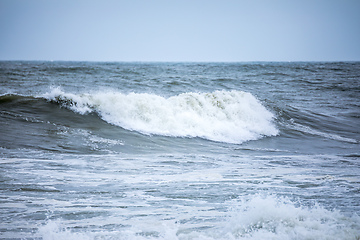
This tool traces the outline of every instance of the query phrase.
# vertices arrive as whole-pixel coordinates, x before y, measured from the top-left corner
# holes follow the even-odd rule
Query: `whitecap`
[[[54,89],[53,91],[44,95],[48,100],[55,101],[68,108],[78,113],[83,114],[91,112],[96,112],[102,119],[111,124],[119,126],[126,129],[140,132],[144,134],[151,134],[178,137],[198,137],[216,141],[232,143],[240,143],[251,140],[256,140],[266,136],[273,136],[278,134],[278,130],[274,124],[274,115],[263,106],[259,100],[254,97],[251,93],[240,91],[217,91],[210,93],[197,93],[189,92],[167,98],[153,94],[143,93],[133,93],[125,94],[113,91],[78,94],[66,93],[59,89]]]

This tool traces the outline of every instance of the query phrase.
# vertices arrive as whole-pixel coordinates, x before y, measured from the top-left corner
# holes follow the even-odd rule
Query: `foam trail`
[[[181,137],[199,137],[215,141],[219,141],[233,143],[240,143],[251,140],[256,140],[264,136],[274,136],[279,132],[273,123],[274,116],[250,93],[239,91],[217,91],[210,93],[185,93],[167,98],[152,94],[142,93],[135,93],[125,94],[118,92],[100,92],[89,94],[77,94],[65,93],[59,89],[55,89],[51,92],[43,96],[49,100],[58,102],[78,113],[83,114],[90,112],[95,112],[99,114],[101,118],[109,123],[146,134],[151,134]]]

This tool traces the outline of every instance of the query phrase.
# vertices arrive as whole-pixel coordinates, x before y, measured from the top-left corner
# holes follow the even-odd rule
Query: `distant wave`
[[[189,92],[167,98],[153,94],[141,93],[135,93],[125,94],[114,91],[89,93],[79,94],[67,93],[58,88],[41,96],[48,100],[57,103],[78,113],[83,114],[95,112],[104,120],[109,123],[126,129],[140,132],[146,134],[150,134],[181,137],[199,137],[215,141],[234,143],[240,143],[251,140],[256,140],[266,136],[273,136],[278,134],[278,130],[273,123],[274,115],[270,112],[250,93],[239,91],[217,91],[210,93],[197,93]]]
[[[26,96],[15,94],[3,94],[5,95],[0,95],[0,104],[9,103],[17,101],[25,101],[34,100],[37,98],[30,96]]]

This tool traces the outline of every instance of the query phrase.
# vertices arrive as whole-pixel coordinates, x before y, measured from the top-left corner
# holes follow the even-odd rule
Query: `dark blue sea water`
[[[267,62],[237,63],[108,63],[86,62],[0,62],[0,239],[238,239],[360,239],[360,62],[312,62],[278,63]]]

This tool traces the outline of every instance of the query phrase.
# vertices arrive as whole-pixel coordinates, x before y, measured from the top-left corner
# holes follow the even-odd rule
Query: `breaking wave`
[[[81,114],[86,114],[92,112],[96,112],[102,119],[111,124],[119,126],[126,129],[140,132],[144,134],[150,134],[180,137],[198,137],[216,141],[232,143],[240,143],[251,140],[256,140],[266,136],[273,136],[278,134],[278,130],[273,123],[274,115],[270,112],[250,93],[239,91],[217,91],[210,93],[197,93],[189,92],[167,98],[153,94],[143,93],[133,93],[125,94],[113,91],[78,94],[67,93],[57,88],[42,96],[48,100],[59,104]]]
[[[360,218],[356,214],[352,216],[346,216],[335,210],[327,210],[317,204],[310,206],[302,206],[298,203],[290,201],[288,198],[277,197],[272,195],[266,196],[255,195],[247,198],[234,201],[234,207],[229,209],[228,216],[224,216],[224,220],[219,227],[196,228],[186,229],[186,226],[170,220],[162,220],[149,222],[145,221],[138,221],[136,225],[129,228],[115,230],[110,232],[104,231],[99,232],[93,231],[73,231],[73,229],[66,226],[65,222],[60,220],[54,221],[49,221],[46,225],[40,226],[37,233],[45,240],[50,239],[81,239],[85,240],[98,239],[132,239],[136,240],[153,239],[193,240],[234,239],[257,239],[290,240],[303,239],[314,240],[323,239],[334,240],[341,239],[346,240],[359,239],[360,235]]]

